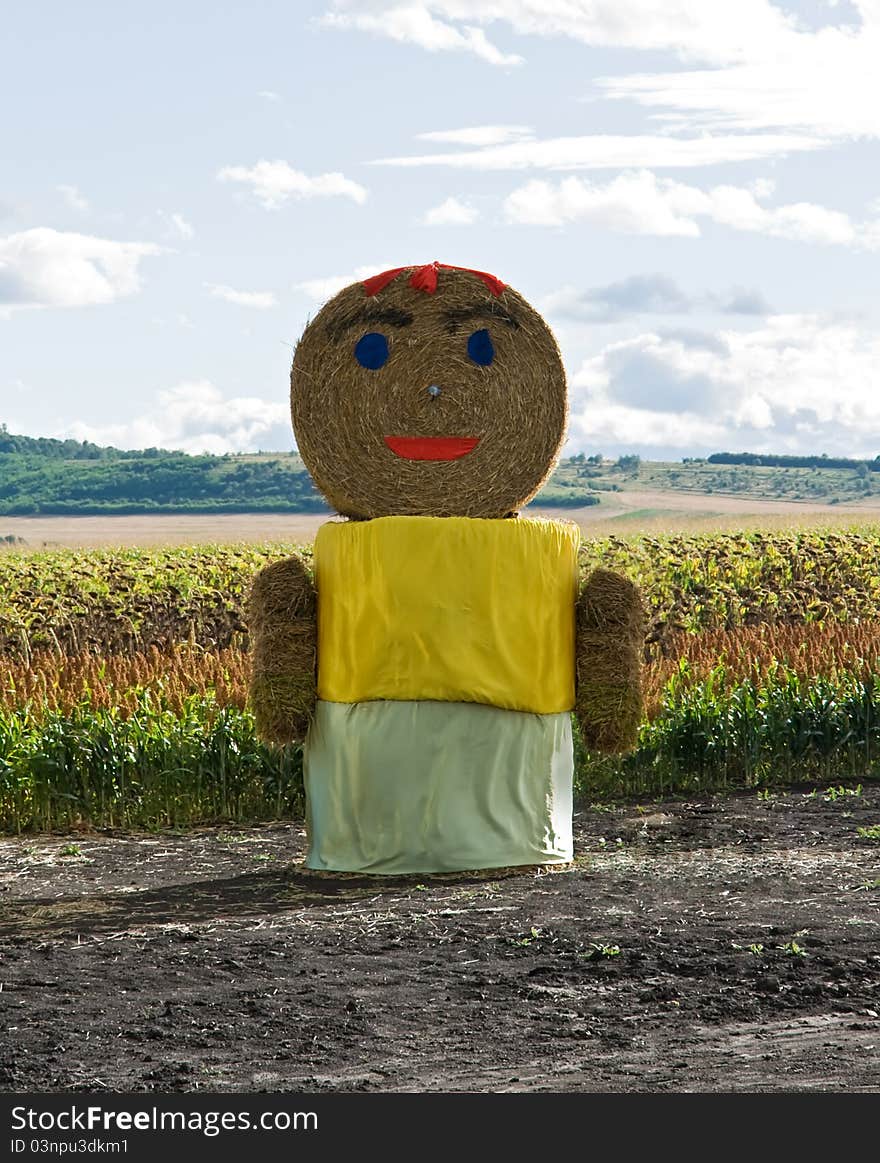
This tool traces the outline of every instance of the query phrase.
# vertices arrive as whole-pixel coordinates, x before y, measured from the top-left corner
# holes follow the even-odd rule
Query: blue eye
[[[354,349],[354,354],[359,364],[365,368],[373,370],[379,369],[387,362],[389,355],[389,348],[387,339],[382,333],[366,333],[358,341]]]
[[[487,366],[492,363],[494,356],[494,348],[488,330],[482,329],[470,334],[467,343],[467,352],[470,359],[481,366]]]

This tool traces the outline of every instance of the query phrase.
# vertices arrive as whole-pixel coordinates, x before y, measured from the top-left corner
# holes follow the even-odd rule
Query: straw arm
[[[249,631],[252,666],[249,699],[255,718],[258,736],[266,743],[278,745],[304,741],[315,708],[317,644],[316,592],[310,573],[302,558],[294,556],[268,565],[255,577],[247,603],[246,615]]]
[[[581,590],[576,603],[576,682],[575,711],[584,744],[588,749],[609,753],[623,753],[634,749],[643,712],[642,670],[645,630],[644,610],[638,589],[628,578],[606,569],[595,569]]]

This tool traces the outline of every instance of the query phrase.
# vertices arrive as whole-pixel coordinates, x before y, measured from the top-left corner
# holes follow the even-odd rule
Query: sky
[[[247,5],[153,0],[150,5],[32,0],[5,14],[0,94],[0,422],[16,433],[73,437],[126,448],[159,447],[216,452],[293,449],[287,393],[292,348],[310,317],[341,286],[386,268],[437,261],[490,271],[518,290],[545,315],[558,338],[569,379],[571,408],[566,452],[676,459],[724,450],[870,456],[880,450],[880,0],[305,0],[252,0]]]

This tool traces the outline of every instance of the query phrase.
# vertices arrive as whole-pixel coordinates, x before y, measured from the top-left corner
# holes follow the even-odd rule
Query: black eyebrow
[[[454,331],[459,323],[474,317],[488,317],[492,319],[497,319],[514,329],[519,329],[520,323],[512,314],[499,304],[492,302],[484,304],[458,308],[450,308],[443,312],[446,323],[446,329],[450,332]]]
[[[327,325],[327,331],[331,339],[337,339],[347,330],[360,323],[383,323],[400,328],[408,326],[413,322],[412,314],[397,308],[384,308],[377,306],[367,306],[348,316]]]

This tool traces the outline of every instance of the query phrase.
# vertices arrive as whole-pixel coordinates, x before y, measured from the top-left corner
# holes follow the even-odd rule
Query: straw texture
[[[316,661],[317,639],[316,594],[309,572],[302,558],[293,557],[273,563],[255,577],[246,605],[246,617],[250,637],[252,670],[249,697],[259,737],[268,743],[279,745],[304,741],[314,711],[316,696]]]
[[[501,518],[514,512],[538,491],[555,464],[564,436],[567,413],[565,376],[556,341],[540,315],[510,286],[495,294],[477,274],[455,269],[440,268],[433,294],[412,287],[410,266],[372,295],[358,282],[331,299],[307,327],[297,347],[291,373],[291,413],[298,449],[318,488],[341,514],[355,518],[410,514]],[[394,454],[385,437],[477,437],[478,445],[457,460],[411,460]],[[359,340],[371,332],[386,337],[388,359],[379,367],[362,367],[354,353]],[[468,345],[473,334],[488,331],[493,358],[487,364],[485,337]]]
[[[593,571],[579,595],[576,610],[576,697],[575,710],[585,747],[608,753],[621,753],[634,749],[643,712],[642,665],[645,631],[645,614],[638,588],[627,578],[602,568]]]

